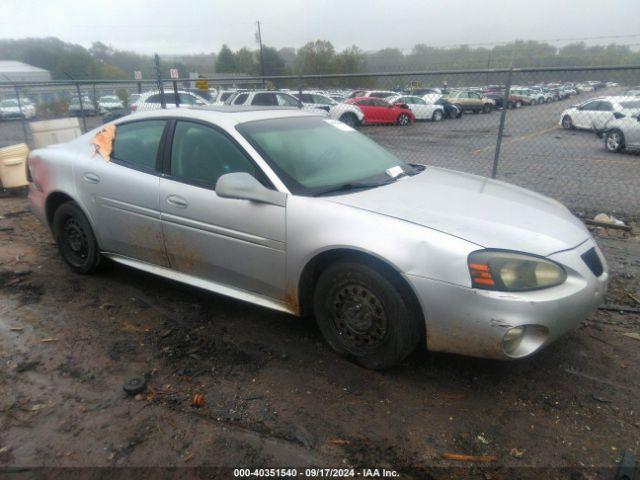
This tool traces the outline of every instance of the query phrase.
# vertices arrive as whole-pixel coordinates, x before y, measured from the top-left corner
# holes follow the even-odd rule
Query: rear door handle
[[[83,175],[83,180],[90,183],[96,184],[100,182],[100,177],[93,173],[89,172],[88,172]]]
[[[188,203],[187,200],[182,197],[175,195],[169,195],[166,199],[167,203],[177,208],[183,208],[183,209],[188,207]]]

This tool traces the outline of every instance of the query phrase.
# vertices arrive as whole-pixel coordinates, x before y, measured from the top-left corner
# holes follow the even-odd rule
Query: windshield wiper
[[[388,179],[389,180],[374,182],[350,182],[319,192],[314,196],[321,196],[333,193],[356,190],[374,188],[392,183],[394,183],[400,176],[397,177]]]

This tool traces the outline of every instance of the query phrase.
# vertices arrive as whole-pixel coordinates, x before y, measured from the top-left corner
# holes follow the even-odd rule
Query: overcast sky
[[[133,50],[143,53],[193,53],[217,51],[224,42],[235,49],[244,46],[255,48],[255,20],[263,22],[263,43],[279,48],[287,46],[300,47],[309,40],[329,39],[338,50],[355,44],[367,51],[395,47],[408,50],[417,42],[437,46],[495,43],[517,39],[550,40],[572,38],[637,35],[633,37],[594,40],[587,43],[619,43],[640,45],[640,0],[282,0],[107,0],[91,2],[86,0],[1,0],[0,38],[15,38],[51,36],[86,46],[97,40],[121,49]],[[553,41],[557,45],[568,42]]]

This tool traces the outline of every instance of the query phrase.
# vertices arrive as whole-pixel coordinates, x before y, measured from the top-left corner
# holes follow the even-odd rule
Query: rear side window
[[[263,106],[277,106],[278,103],[274,94],[272,93],[256,93],[252,101],[252,105]]]
[[[175,97],[175,93],[173,92],[165,92],[164,95],[165,100],[165,104],[176,104]],[[147,103],[156,103],[161,104],[161,102],[162,94],[157,94],[153,95],[148,98]]]
[[[256,176],[256,171],[254,166],[237,146],[227,137],[215,129],[196,123],[184,121],[179,121],[176,126],[171,153],[171,175],[186,182],[199,184],[205,186],[214,187],[219,177],[227,173],[244,172]]]
[[[151,170],[155,170],[158,150],[166,122],[163,120],[150,120],[117,125],[116,136],[114,143],[113,158],[140,168]]]
[[[243,93],[238,95],[237,95],[235,99],[233,100],[233,104],[237,105],[241,105],[245,103],[245,102],[248,97],[248,93]]]

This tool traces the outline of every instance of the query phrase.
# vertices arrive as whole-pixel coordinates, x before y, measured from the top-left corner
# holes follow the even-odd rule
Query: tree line
[[[217,52],[188,55],[161,55],[161,70],[166,77],[170,68],[178,68],[181,77],[186,78],[190,72],[197,72],[203,75],[220,73],[253,75],[318,74],[407,71],[416,70],[468,69],[515,67],[629,65],[640,65],[640,51],[632,50],[629,46],[612,44],[588,46],[583,43],[575,43],[559,47],[543,42],[520,40],[491,48],[463,46],[447,48],[418,44],[406,53],[398,49],[388,48],[368,53],[355,45],[338,52],[328,40],[316,40],[297,49],[263,46],[262,63],[259,49],[241,48],[235,51],[225,45]],[[50,71],[54,79],[132,79],[134,70],[141,71],[144,79],[155,78],[155,69],[152,56],[116,49],[101,42],[94,42],[90,49],[55,38],[30,38],[15,40],[0,40],[0,60],[18,60]],[[334,80],[334,85],[349,85],[349,79]]]

